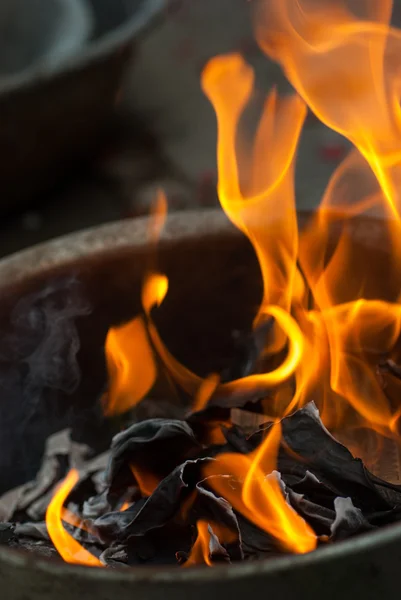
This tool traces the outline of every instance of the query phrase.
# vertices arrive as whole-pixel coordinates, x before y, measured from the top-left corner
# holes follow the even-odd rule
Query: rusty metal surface
[[[112,570],[78,567],[19,554],[0,547],[0,575],[3,597],[12,600],[75,600],[80,597],[89,600],[161,600],[170,599],[215,600],[225,597],[235,600],[262,594],[287,600],[298,599],[354,600],[358,593],[366,600],[371,600],[395,594],[399,584],[399,566],[401,562],[401,524],[326,547],[304,556],[291,556],[265,561],[206,569],[157,569],[147,568]],[[125,266],[120,279],[101,280],[102,288],[115,286],[116,282],[131,276],[126,264],[141,271],[148,224],[146,218],[109,225],[58,239],[0,261],[0,313],[4,316],[6,302],[14,303],[22,286],[41,285],[55,272],[69,272],[71,264],[81,264],[79,276],[89,281],[110,257],[114,273],[119,264]],[[203,247],[213,255],[223,257],[216,266],[209,285],[220,277],[229,258],[239,262],[234,250],[242,240],[219,210],[190,213],[176,213],[169,218],[161,243],[166,268],[176,264],[176,259],[194,251],[191,260],[199,254],[199,248]],[[378,246],[384,231],[378,222],[369,221],[356,226],[355,235],[362,244]],[[188,270],[188,262],[177,260],[178,280],[185,279],[184,292],[197,281],[196,269]],[[98,310],[104,310],[104,299],[99,297],[99,283],[93,290],[93,299],[98,298]],[[131,263],[123,263],[129,254]]]

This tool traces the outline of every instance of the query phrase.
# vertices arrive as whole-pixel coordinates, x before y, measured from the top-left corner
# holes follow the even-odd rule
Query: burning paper
[[[24,547],[38,537],[50,552],[56,548],[63,560],[95,566],[130,566],[140,564],[171,564],[188,567],[271,557],[285,553],[308,553],[315,548],[401,520],[401,490],[399,483],[401,369],[399,345],[401,326],[400,281],[401,265],[400,199],[401,169],[400,68],[401,33],[390,27],[391,1],[360,2],[357,15],[345,0],[273,0],[257,2],[256,35],[263,52],[279,62],[296,92],[281,99],[274,90],[267,96],[251,153],[240,146],[239,122],[253,91],[253,72],[240,55],[233,54],[212,58],[202,73],[201,86],[215,109],[217,120],[218,192],[222,208],[237,228],[250,239],[259,262],[264,292],[250,333],[245,331],[242,360],[224,373],[212,373],[204,379],[173,357],[159,333],[152,315],[168,295],[169,279],[157,269],[157,241],[166,216],[166,200],[160,195],[149,233],[152,256],[142,290],[143,314],[110,330],[105,344],[110,383],[102,403],[106,416],[126,413],[146,398],[161,372],[168,381],[172,394],[185,399],[186,412],[179,418],[158,418],[132,423],[115,437],[108,453],[108,467],[89,470],[85,464],[69,470],[58,489],[46,484],[40,476],[23,502],[8,508],[3,543]],[[297,145],[309,107],[330,128],[348,138],[354,147],[329,182],[320,207],[304,229],[298,232],[294,184]],[[375,214],[385,218],[388,262],[368,260],[350,233],[350,223]],[[47,514],[34,512],[38,497],[46,495]],[[382,468],[390,451],[395,458],[390,473]],[[240,155],[252,158],[245,174]]]

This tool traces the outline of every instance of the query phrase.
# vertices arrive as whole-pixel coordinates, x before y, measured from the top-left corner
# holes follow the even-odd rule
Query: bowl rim
[[[120,46],[121,50],[132,41],[134,37],[146,33],[162,14],[169,0],[142,0],[137,10],[127,19],[125,23],[113,29],[93,42],[88,42],[83,46],[82,51],[74,53],[61,62],[53,64],[39,63],[18,73],[3,78],[0,84],[0,97],[11,93],[22,88],[26,88],[44,83],[55,77],[66,75],[105,56]],[[92,12],[88,6],[88,17]]]
[[[57,20],[58,14],[51,25],[52,29],[48,31],[50,41],[50,45],[44,49],[43,53],[35,59],[33,63],[23,67],[14,73],[0,73],[0,90],[10,82],[21,80],[29,76],[31,72],[46,68],[57,68],[65,63],[81,47],[86,43],[94,28],[94,16],[93,11],[86,0],[56,0],[56,9],[63,11],[64,20]],[[16,16],[21,9],[21,6],[13,6]],[[67,36],[63,35],[67,32]]]
[[[217,568],[199,567],[191,569],[146,566],[129,569],[97,569],[63,563],[58,560],[33,556],[0,546],[0,563],[7,567],[24,570],[28,567],[53,577],[65,579],[71,576],[90,582],[106,581],[125,583],[143,583],[156,586],[163,582],[177,584],[215,582],[251,578],[256,576],[285,575],[289,570],[298,572],[309,566],[317,569],[331,561],[340,559],[345,562],[355,556],[368,556],[371,551],[378,551],[399,542],[401,538],[401,522],[330,545],[322,546],[310,553],[302,555],[288,555],[248,563],[244,562],[234,565],[222,565]],[[148,236],[149,216],[114,222],[65,235],[15,253],[0,260],[0,291],[18,282],[31,279],[56,267],[68,267],[71,262],[123,252],[139,250],[147,244]],[[218,236],[238,236],[242,235],[230,222],[220,208],[189,211],[178,211],[169,215],[160,239],[160,249],[196,238],[212,239]],[[375,244],[373,233],[377,228],[368,232],[367,242]],[[298,213],[301,218],[307,218],[312,213]]]

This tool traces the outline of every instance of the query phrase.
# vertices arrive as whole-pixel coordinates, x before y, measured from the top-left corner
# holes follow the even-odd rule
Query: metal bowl
[[[7,79],[15,82],[29,75],[30,70],[43,70],[51,65],[56,66],[75,53],[87,42],[92,30],[92,13],[85,1],[79,0],[3,0],[0,4],[0,86],[5,83]]]
[[[84,568],[16,553],[0,546],[0,574],[3,596],[9,600],[74,600],[132,600],[205,600],[237,600],[264,595],[287,600],[354,600],[359,593],[365,600],[392,597],[399,586],[399,566],[401,559],[401,524],[326,547],[309,554],[220,567],[187,569],[149,568],[114,570]],[[141,281],[146,267],[148,219],[139,219],[111,224],[61,238],[22,252],[0,261],[0,329],[2,333],[0,369],[4,375],[7,368],[7,353],[4,349],[4,339],[16,341],[10,317],[17,302],[60,278],[73,276],[82,282],[85,297],[92,307],[92,313],[77,320],[81,344],[79,360],[83,375],[78,389],[69,398],[59,393],[55,400],[58,409],[68,403],[83,411],[102,388],[105,378],[103,343],[108,326],[132,317],[139,309]],[[188,364],[200,372],[207,372],[222,353],[230,359],[230,330],[250,324],[261,293],[259,269],[254,254],[246,239],[235,230],[219,210],[170,215],[160,243],[160,269],[170,277],[170,290],[158,314],[158,325],[168,346]],[[379,252],[385,231],[380,222],[371,219],[352,223],[355,244],[360,244],[367,254]],[[10,425],[10,410],[17,426],[27,408],[16,395],[11,406],[3,389],[1,393],[0,434],[10,427],[15,448],[23,448],[27,440],[17,435],[18,427]],[[3,446],[0,458],[2,479],[19,465],[17,460],[7,466],[6,457],[11,448]],[[38,452],[31,434],[27,450],[30,456]],[[44,421],[41,435],[49,433],[49,425]]]
[[[162,12],[166,0],[86,0],[93,14],[93,31],[91,39],[77,52],[65,57],[62,61],[37,61],[32,67],[0,80],[0,175],[1,191],[0,212],[9,212],[38,198],[40,194],[51,187],[73,162],[86,155],[96,144],[115,103],[117,93],[121,85],[124,70],[130,57],[133,45]]]

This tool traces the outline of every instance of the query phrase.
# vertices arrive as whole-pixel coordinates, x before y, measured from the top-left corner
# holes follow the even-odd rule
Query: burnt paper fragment
[[[397,507],[395,506],[401,507],[401,485],[391,483],[385,480],[378,477],[366,469],[366,474],[369,479],[374,485],[376,490],[389,506]]]
[[[14,533],[17,538],[27,538],[39,540],[50,541],[50,539],[47,528],[45,522],[35,523],[31,522],[22,523],[16,524],[15,528]]]
[[[218,537],[215,533],[211,525],[209,523],[208,528],[208,532],[210,537],[209,542],[209,555],[212,562],[231,562],[229,553],[220,541]]]
[[[132,475],[130,465],[145,468],[149,472],[162,478],[169,474],[176,467],[199,451],[201,447],[188,423],[172,419],[153,419],[135,424],[113,438],[111,449],[111,458],[105,475],[106,483],[112,488],[118,488],[123,487],[132,482]]]
[[[232,428],[233,422],[232,417],[233,411],[237,410],[237,406],[241,406],[241,412],[243,412],[242,407],[246,408],[248,413],[257,416],[258,425],[252,428],[252,433],[259,427],[260,421],[259,417],[262,410],[260,401],[265,399],[265,395],[261,396],[252,394],[253,401],[244,404],[244,399],[240,397],[236,398],[224,398],[216,397],[211,400],[205,409],[191,414],[186,417],[186,420],[193,430],[198,440],[205,445],[210,445],[216,436],[214,432],[222,432],[226,438],[225,430]],[[245,433],[242,427],[240,427],[241,435],[245,438]],[[266,422],[266,418],[262,418],[262,423]],[[224,437],[220,434],[220,438]]]
[[[378,492],[368,476],[361,460],[353,457],[347,448],[341,444],[330,434],[321,421],[318,410],[313,402],[282,421],[283,442],[290,448],[291,453],[300,456],[300,461],[306,463],[308,470],[314,474],[340,497],[350,496],[359,508],[365,510],[384,510],[389,508],[388,504]]]
[[[94,526],[102,540],[122,541],[131,536],[143,535],[149,531],[163,526],[174,517],[183,502],[195,487],[200,478],[200,472],[203,461],[210,459],[200,459],[196,460],[189,460],[175,468],[171,473],[164,478],[149,498],[142,498],[125,511],[109,513],[95,520]]]
[[[192,543],[190,527],[183,527],[172,522],[158,529],[152,530],[141,536],[133,536],[129,538],[123,543],[118,543],[112,544],[101,554],[101,560],[108,566],[116,567],[120,566],[161,565],[166,565],[177,566],[177,553],[187,556],[190,550]]]
[[[356,534],[365,532],[374,529],[365,518],[361,510],[355,507],[351,498],[347,498],[337,497],[334,501],[335,515],[335,519],[331,526],[332,541],[335,541],[347,538]]]
[[[238,521],[231,505],[226,499],[218,495],[209,488],[213,485],[213,479],[221,477],[221,475],[215,475],[202,480],[196,484],[196,494],[194,502],[191,508],[191,512],[193,517],[196,521],[200,519],[218,523],[222,525],[238,535],[239,539]]]
[[[69,454],[70,450],[69,429],[57,433],[48,438],[44,455],[41,466],[34,480],[4,494],[0,499],[0,519],[5,520],[22,519],[27,518],[33,520],[42,520],[48,504],[52,496],[54,486],[65,476],[68,470]]]
[[[238,561],[244,559],[241,534],[237,517],[230,503],[225,499],[214,493],[209,487],[215,477],[221,477],[219,475],[209,477],[196,484],[196,494],[193,503],[188,511],[188,522],[195,524],[197,521],[202,520],[217,524],[221,530],[221,538],[219,542],[223,546],[228,557],[232,561]],[[218,529],[215,533],[219,535]]]
[[[242,550],[244,555],[244,559],[249,560],[255,560],[277,556],[283,553],[275,539],[268,533],[260,529],[240,514],[236,512],[238,522],[241,535],[242,545]]]
[[[15,550],[28,552],[45,558],[59,558],[59,554],[50,541],[35,540],[35,539],[23,537],[13,537],[7,545],[11,548]]]
[[[15,524],[7,522],[2,522],[4,523],[0,523],[0,545],[5,545],[9,543],[12,539],[14,535]]]
[[[111,511],[112,507],[108,499],[108,489],[101,493],[91,497],[84,501],[82,511],[83,518],[86,519],[94,520],[102,515]]]
[[[335,511],[320,505],[308,499],[302,494],[296,493],[287,486],[287,496],[290,504],[294,509],[314,530],[317,535],[329,535],[331,532],[331,528],[335,520],[336,515]]]
[[[117,545],[115,546],[111,545],[104,550],[101,554],[99,558],[102,564],[108,567],[114,568],[125,567],[129,567],[128,561],[127,550],[125,545]]]
[[[208,547],[208,557],[207,557],[211,564],[218,563],[231,563],[230,556],[225,547],[220,541],[211,524],[207,522]],[[176,553],[176,558],[179,565],[184,565],[191,557],[191,553],[180,550]],[[193,566],[196,562],[190,563],[185,566]],[[196,544],[196,537],[192,542]]]

